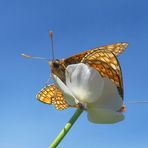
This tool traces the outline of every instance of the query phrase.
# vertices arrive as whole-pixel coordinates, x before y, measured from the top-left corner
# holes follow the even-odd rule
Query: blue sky
[[[52,30],[54,34],[54,45],[55,55],[57,59],[68,57],[86,49],[116,42],[129,42],[129,47],[119,58],[122,68],[124,80],[125,98],[125,103],[127,107],[127,111],[123,122],[111,125],[98,125],[89,123],[84,112],[59,146],[59,148],[74,147],[80,148],[82,147],[89,148],[91,147],[96,148],[100,147],[105,148],[132,148],[130,147],[139,148],[148,148],[148,120],[147,116],[148,112],[148,104],[128,104],[128,101],[137,100],[148,100],[148,95],[147,91],[148,73],[148,44],[148,16],[147,18],[148,10],[147,8],[148,4],[147,0],[114,0],[110,1],[106,0],[77,0],[73,1],[65,0],[61,1],[55,0],[15,0],[11,1],[5,0],[0,0],[0,51],[1,55],[0,62],[1,69],[0,76],[0,87],[1,93],[0,102],[0,147],[5,148],[47,148],[52,141],[61,129],[73,114],[76,109],[68,109],[64,111],[56,111],[54,107],[43,104],[37,101],[35,97],[37,93],[44,85],[49,76],[50,69],[47,62],[38,60],[26,59],[19,56],[22,52],[32,55],[51,58],[51,48],[48,31]]]

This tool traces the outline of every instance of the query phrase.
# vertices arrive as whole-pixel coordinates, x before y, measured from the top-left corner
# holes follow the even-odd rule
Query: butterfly
[[[94,68],[100,73],[102,77],[104,77],[108,78],[114,82],[122,99],[123,99],[123,82],[122,73],[119,61],[118,62],[117,56],[123,52],[128,45],[128,43],[124,42],[119,42],[121,43],[116,43],[99,47],[98,47],[91,49],[85,51],[70,57],[69,57],[65,59],[48,61],[51,68],[51,72],[57,76],[64,82],[65,82],[65,70],[68,65],[80,63],[84,63]],[[75,106],[70,106],[66,101],[63,96],[62,92],[53,84],[44,87],[36,96],[38,100],[42,102],[50,105],[54,105],[57,110],[61,110],[65,109],[69,107],[79,107],[79,104]]]

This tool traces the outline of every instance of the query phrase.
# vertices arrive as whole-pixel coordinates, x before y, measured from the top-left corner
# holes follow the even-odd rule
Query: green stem
[[[71,118],[66,124],[65,126],[54,140],[49,147],[50,148],[56,148],[61,141],[66,135],[73,125],[78,118],[81,114],[83,111],[82,109],[77,109],[73,116]]]

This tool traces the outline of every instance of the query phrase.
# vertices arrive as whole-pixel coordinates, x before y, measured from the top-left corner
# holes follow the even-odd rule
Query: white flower
[[[53,77],[55,81],[55,83],[62,92],[67,102],[72,106],[78,103],[81,103],[88,113],[88,120],[95,123],[100,123],[104,124],[115,123],[120,121],[124,119],[123,113],[119,112],[118,112],[121,108],[123,104],[122,100],[115,85],[112,81],[107,78],[103,78],[99,73],[99,72],[92,68],[82,63],[78,64],[69,65],[66,69],[66,84],[63,83],[57,76],[53,74]]]

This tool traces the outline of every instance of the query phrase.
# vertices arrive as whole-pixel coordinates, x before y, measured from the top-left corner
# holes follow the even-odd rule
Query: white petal
[[[104,87],[102,93],[100,97],[96,102],[89,104],[88,105],[89,107],[94,108],[94,107],[97,108],[105,108],[113,111],[117,111],[118,110],[122,107],[123,103],[121,96],[120,96],[116,86],[115,85],[112,81],[106,78],[104,78]]]
[[[124,118],[123,114],[121,113],[112,111],[107,109],[101,108],[88,108],[88,120],[91,122],[99,124],[99,123],[102,124],[109,124],[118,122],[123,120]]]
[[[76,99],[75,98],[68,87],[59,79],[56,75],[52,74],[53,79],[55,80],[55,84],[62,92],[64,96],[64,97],[68,104],[72,106],[76,104]]]
[[[69,65],[66,70],[66,84],[70,89],[75,97],[82,103],[88,103],[95,102],[100,96],[101,95],[104,84],[103,78],[101,76],[95,69],[88,66],[82,63],[78,64]]]

